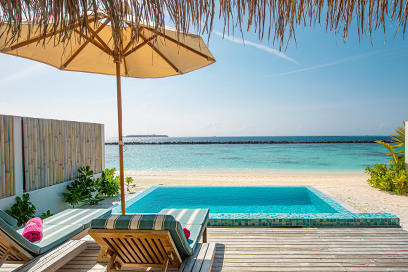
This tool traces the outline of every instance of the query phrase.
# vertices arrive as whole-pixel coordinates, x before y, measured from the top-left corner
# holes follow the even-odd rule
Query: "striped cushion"
[[[36,245],[35,245],[26,239],[2,219],[0,217],[0,228],[1,232],[0,234],[3,236],[7,236],[23,248],[30,253],[35,254],[36,254],[40,251],[40,247]]]
[[[1,210],[0,211],[0,218],[2,219],[12,227],[16,227],[18,222],[15,218],[11,217],[10,215],[5,212]]]
[[[188,242],[191,248],[195,249],[203,232],[204,228],[203,226],[199,225],[191,225],[187,227],[190,231],[190,236],[188,240]],[[182,226],[183,228],[187,226]]]
[[[164,214],[171,215],[185,227],[191,225],[205,225],[208,223],[209,211],[208,209],[164,209],[159,212],[159,214]]]
[[[43,221],[44,225],[83,225],[83,229],[89,228],[91,220],[100,217],[104,215],[110,215],[113,210],[107,209],[67,209],[53,216],[48,218]]]
[[[43,235],[41,241],[31,242],[26,239],[21,235],[25,228],[20,229],[17,231],[8,225],[5,221],[0,218],[0,230],[2,231],[2,235],[6,235],[27,251],[32,254],[41,254],[55,247],[69,239],[79,233],[83,230],[83,225],[43,225]]]
[[[91,221],[91,229],[129,229],[152,230],[168,230],[181,256],[191,256],[196,246],[197,242],[192,239],[187,240],[182,229],[182,225],[177,221],[176,221],[172,215],[156,214],[144,214],[122,215],[114,214],[116,215],[106,215],[100,218]]]
[[[43,225],[43,232],[42,239],[38,241],[29,242],[39,247],[39,251],[34,253],[40,254],[44,253],[58,245],[61,244],[74,236],[82,231],[83,231],[83,226],[79,224],[75,225]],[[17,231],[19,235],[22,235],[24,229],[22,228]]]

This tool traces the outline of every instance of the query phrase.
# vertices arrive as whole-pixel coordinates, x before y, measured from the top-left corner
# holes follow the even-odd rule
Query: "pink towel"
[[[41,240],[42,236],[42,232],[43,232],[42,228],[43,222],[41,218],[40,217],[36,217],[31,219],[27,222],[23,232],[22,235],[24,237],[28,240],[30,241],[34,241]]]
[[[190,232],[187,228],[183,228],[183,231],[187,239],[190,237]]]

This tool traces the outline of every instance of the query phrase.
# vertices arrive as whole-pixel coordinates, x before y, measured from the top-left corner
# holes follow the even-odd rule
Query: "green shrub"
[[[51,210],[46,211],[48,212],[43,212],[41,216],[42,221],[43,220],[50,217],[54,215],[54,214],[49,211]]]
[[[392,163],[388,168],[386,164],[376,164],[374,168],[368,167],[365,170],[365,172],[371,175],[367,182],[374,187],[377,188],[388,191],[392,191],[397,194],[404,194],[408,186],[408,174],[405,169],[404,159],[401,159],[396,162]]]
[[[127,190],[129,193],[130,189],[130,188],[134,188],[137,186],[134,184],[132,185],[131,183],[133,182],[133,178],[131,177],[126,177],[125,180],[124,180],[127,186]]]
[[[102,173],[102,178],[98,180],[98,184],[99,188],[98,189],[98,193],[109,197],[114,196],[119,194],[120,186],[120,180],[119,176],[115,177],[113,173],[117,170],[114,168],[110,169],[106,168]]]
[[[91,205],[96,205],[103,200],[98,194],[94,197],[92,195],[93,192],[96,192],[99,185],[99,181],[91,178],[93,171],[91,171],[89,166],[78,169],[79,175],[78,179],[73,182],[67,186],[68,193],[63,193],[66,202],[73,206],[73,208],[81,202],[85,202]]]
[[[29,201],[30,198],[28,193],[22,195],[21,199],[18,195],[16,198],[16,202],[10,209],[5,211],[6,213],[15,218],[18,222],[17,221],[17,226],[21,227],[19,226],[25,225],[26,222],[35,216],[36,211],[36,207]]]

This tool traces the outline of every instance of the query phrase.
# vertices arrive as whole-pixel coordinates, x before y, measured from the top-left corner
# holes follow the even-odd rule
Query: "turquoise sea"
[[[373,143],[315,143],[317,142],[340,141],[358,141],[389,140],[388,136],[307,136],[303,137],[230,137],[150,138],[126,138],[126,141],[138,141],[150,143],[159,142],[186,142],[191,144],[126,145],[127,150],[124,154],[124,170],[143,171],[180,171],[203,172],[209,171],[226,172],[308,172],[312,173],[341,172],[364,173],[364,169],[368,166],[373,166],[378,163],[385,163],[389,160],[384,154],[388,151],[379,144]],[[119,168],[118,155],[118,147],[114,145],[105,145],[105,168]],[[204,142],[207,141],[225,142],[232,141],[283,141],[294,142],[287,144],[194,144],[194,142]],[[296,144],[296,142],[311,142],[306,144]]]

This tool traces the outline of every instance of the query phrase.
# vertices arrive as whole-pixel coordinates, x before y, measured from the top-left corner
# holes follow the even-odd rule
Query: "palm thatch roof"
[[[119,43],[118,32],[124,24],[123,19],[132,14],[137,19],[130,23],[132,28],[139,29],[142,19],[153,22],[154,28],[158,31],[164,26],[166,17],[170,19],[174,27],[181,32],[188,32],[190,27],[194,28],[194,32],[210,34],[213,27],[213,21],[218,18],[224,22],[224,32],[236,26],[243,32],[252,28],[259,34],[259,40],[266,39],[279,43],[280,48],[287,41],[295,37],[295,30],[298,25],[308,25],[312,26],[323,21],[328,29],[337,33],[342,33],[345,40],[351,24],[354,18],[357,23],[358,34],[359,38],[365,35],[371,36],[373,29],[381,28],[385,30],[389,21],[394,27],[396,32],[401,31],[405,33],[408,11],[408,0],[256,0],[119,0],[0,0],[0,23],[1,35],[8,35],[11,40],[19,38],[21,26],[25,23],[34,24],[41,29],[40,41],[44,41],[53,34],[55,42],[65,42],[69,40],[74,30],[85,34],[89,33],[89,26],[93,22],[86,17],[90,10],[94,14],[101,9],[106,11],[109,15],[115,43]],[[138,39],[136,30],[135,42]],[[126,1],[128,5],[121,3]]]

